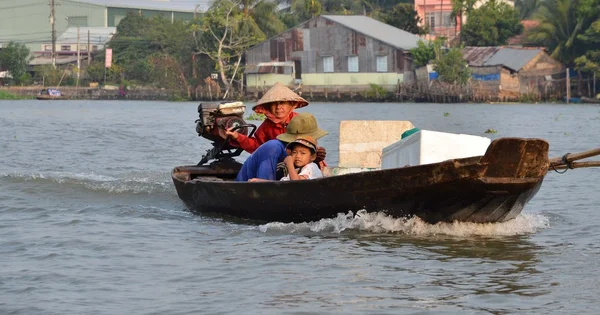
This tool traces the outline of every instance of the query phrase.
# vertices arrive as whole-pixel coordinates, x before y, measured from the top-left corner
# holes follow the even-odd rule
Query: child
[[[318,145],[317,140],[310,136],[298,136],[296,140],[288,144],[286,148],[289,154],[284,160],[288,173],[288,175],[282,178],[281,181],[294,180],[300,180],[313,179],[323,177],[323,175],[318,165],[314,162],[316,158],[317,149]]]

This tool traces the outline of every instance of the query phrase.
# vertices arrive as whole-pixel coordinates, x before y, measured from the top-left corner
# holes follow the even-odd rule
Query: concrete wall
[[[50,6],[45,2],[38,0],[21,0],[17,1],[0,1],[0,44],[6,44],[10,41],[25,43],[31,52],[43,50],[43,44],[51,44]],[[72,21],[86,21],[86,25],[70,25],[75,26],[102,27],[116,26],[121,19],[126,16],[127,12],[140,12],[145,16],[161,15],[168,19],[183,19],[190,20],[194,17],[192,13],[154,10],[125,9],[119,8],[107,8],[101,5],[91,4],[67,0],[55,0],[55,29],[57,38],[70,26],[68,18],[73,17]]]
[[[5,44],[12,40],[16,42],[24,43],[32,52],[41,50],[41,46],[44,42],[51,43],[51,26],[49,18],[50,12],[50,7],[47,2],[41,2],[38,0],[20,0],[18,1],[0,1],[0,41]],[[98,5],[73,2],[66,0],[62,0],[59,5],[55,5],[55,26],[57,39],[69,26],[68,17],[80,17],[87,16],[87,26],[105,27],[104,8]]]

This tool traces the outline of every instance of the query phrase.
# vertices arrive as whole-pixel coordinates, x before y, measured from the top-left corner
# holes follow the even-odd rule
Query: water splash
[[[57,184],[75,187],[83,187],[95,191],[119,194],[148,194],[174,191],[169,175],[161,172],[140,172],[124,174],[122,177],[115,177],[92,173],[52,172],[46,173],[4,173],[0,174],[0,180],[6,179],[18,182],[33,182],[41,184]]]
[[[259,231],[266,233],[328,233],[339,234],[345,231],[357,231],[373,233],[395,233],[416,236],[427,236],[444,235],[464,237],[469,236],[506,236],[530,234],[549,226],[549,219],[539,214],[522,214],[513,220],[501,223],[474,223],[460,222],[429,224],[417,217],[405,218],[394,218],[382,212],[369,213],[364,210],[359,210],[355,217],[351,211],[346,214],[340,213],[336,218],[324,219],[315,222],[289,223],[273,222],[259,226]]]

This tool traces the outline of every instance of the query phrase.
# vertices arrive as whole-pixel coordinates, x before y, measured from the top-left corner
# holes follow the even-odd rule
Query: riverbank
[[[422,91],[418,94],[413,93],[409,94],[404,89],[394,92],[372,88],[361,92],[357,91],[349,91],[321,89],[303,91],[302,89],[297,90],[298,94],[312,102],[332,102],[355,103],[359,102],[368,103],[403,102],[426,103],[488,103],[492,104],[511,103],[523,103],[534,104],[543,102],[552,103],[564,103],[564,101],[553,99],[523,98],[518,100],[493,97],[468,97],[461,95],[450,95],[454,93],[437,93],[437,91]],[[180,90],[172,90],[142,87],[129,88],[123,95],[116,86],[107,86],[103,88],[95,87],[59,87],[64,100],[133,100],[164,101],[217,101],[222,100],[217,95],[200,92],[192,95],[191,99]],[[43,87],[39,86],[28,86],[24,87],[0,87],[0,100],[34,99]],[[251,102],[259,100],[263,93],[258,92],[247,95],[239,100]]]

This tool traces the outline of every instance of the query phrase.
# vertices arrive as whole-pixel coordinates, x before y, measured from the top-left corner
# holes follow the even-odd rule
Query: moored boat
[[[584,103],[600,104],[600,99],[598,98],[581,97],[581,102]]]
[[[38,95],[37,94],[36,99],[41,100],[57,100],[64,99],[64,97],[60,91],[57,89],[49,88],[47,89],[42,89]]]

